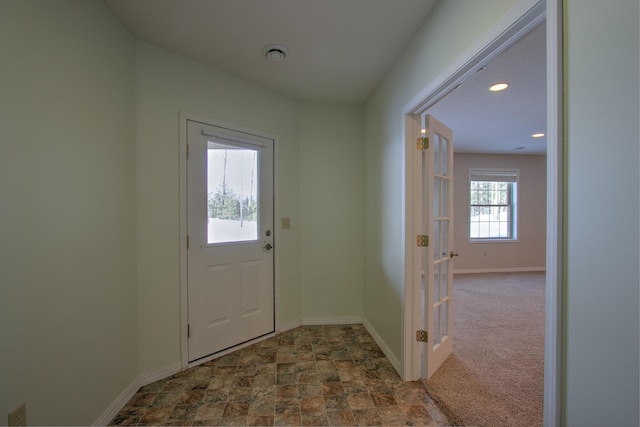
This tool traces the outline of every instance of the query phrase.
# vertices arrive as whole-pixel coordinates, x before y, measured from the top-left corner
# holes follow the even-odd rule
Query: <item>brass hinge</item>
[[[423,330],[418,330],[416,333],[416,341],[421,342],[428,342],[428,332]]]
[[[189,235],[187,235],[186,238],[186,244],[188,250],[189,247]]]
[[[190,324],[188,324],[187,327],[187,335],[189,339],[190,336]]]
[[[429,239],[428,235],[418,235],[417,238],[417,246],[420,247],[428,247],[429,243]]]
[[[417,140],[417,149],[420,150],[425,150],[429,148],[429,138],[427,137],[419,137]]]

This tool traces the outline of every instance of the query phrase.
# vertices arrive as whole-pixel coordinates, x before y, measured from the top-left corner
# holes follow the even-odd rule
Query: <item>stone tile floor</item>
[[[113,419],[110,425],[221,426],[379,426],[419,425],[434,426],[449,425],[448,421],[431,401],[419,382],[403,382],[363,325],[332,325],[328,326],[302,326],[245,348],[189,369],[141,388]]]

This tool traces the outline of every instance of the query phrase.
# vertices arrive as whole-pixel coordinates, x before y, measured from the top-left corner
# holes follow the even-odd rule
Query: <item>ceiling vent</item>
[[[264,48],[264,54],[266,58],[272,61],[279,61],[284,60],[288,53],[287,48],[281,45],[269,45]]]

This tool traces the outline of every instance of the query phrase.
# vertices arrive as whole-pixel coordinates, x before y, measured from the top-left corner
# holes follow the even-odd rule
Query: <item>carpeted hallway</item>
[[[454,276],[454,312],[453,353],[426,383],[429,394],[453,424],[462,426],[471,425],[482,427],[495,426],[541,426],[543,422],[543,391],[545,272],[540,272],[526,273],[505,273],[463,274]]]

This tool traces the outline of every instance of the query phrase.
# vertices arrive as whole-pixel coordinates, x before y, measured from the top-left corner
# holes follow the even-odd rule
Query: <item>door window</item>
[[[259,153],[257,149],[243,148],[209,141],[207,152],[207,172],[208,244],[258,240],[258,220],[259,216],[258,189],[258,161]]]

